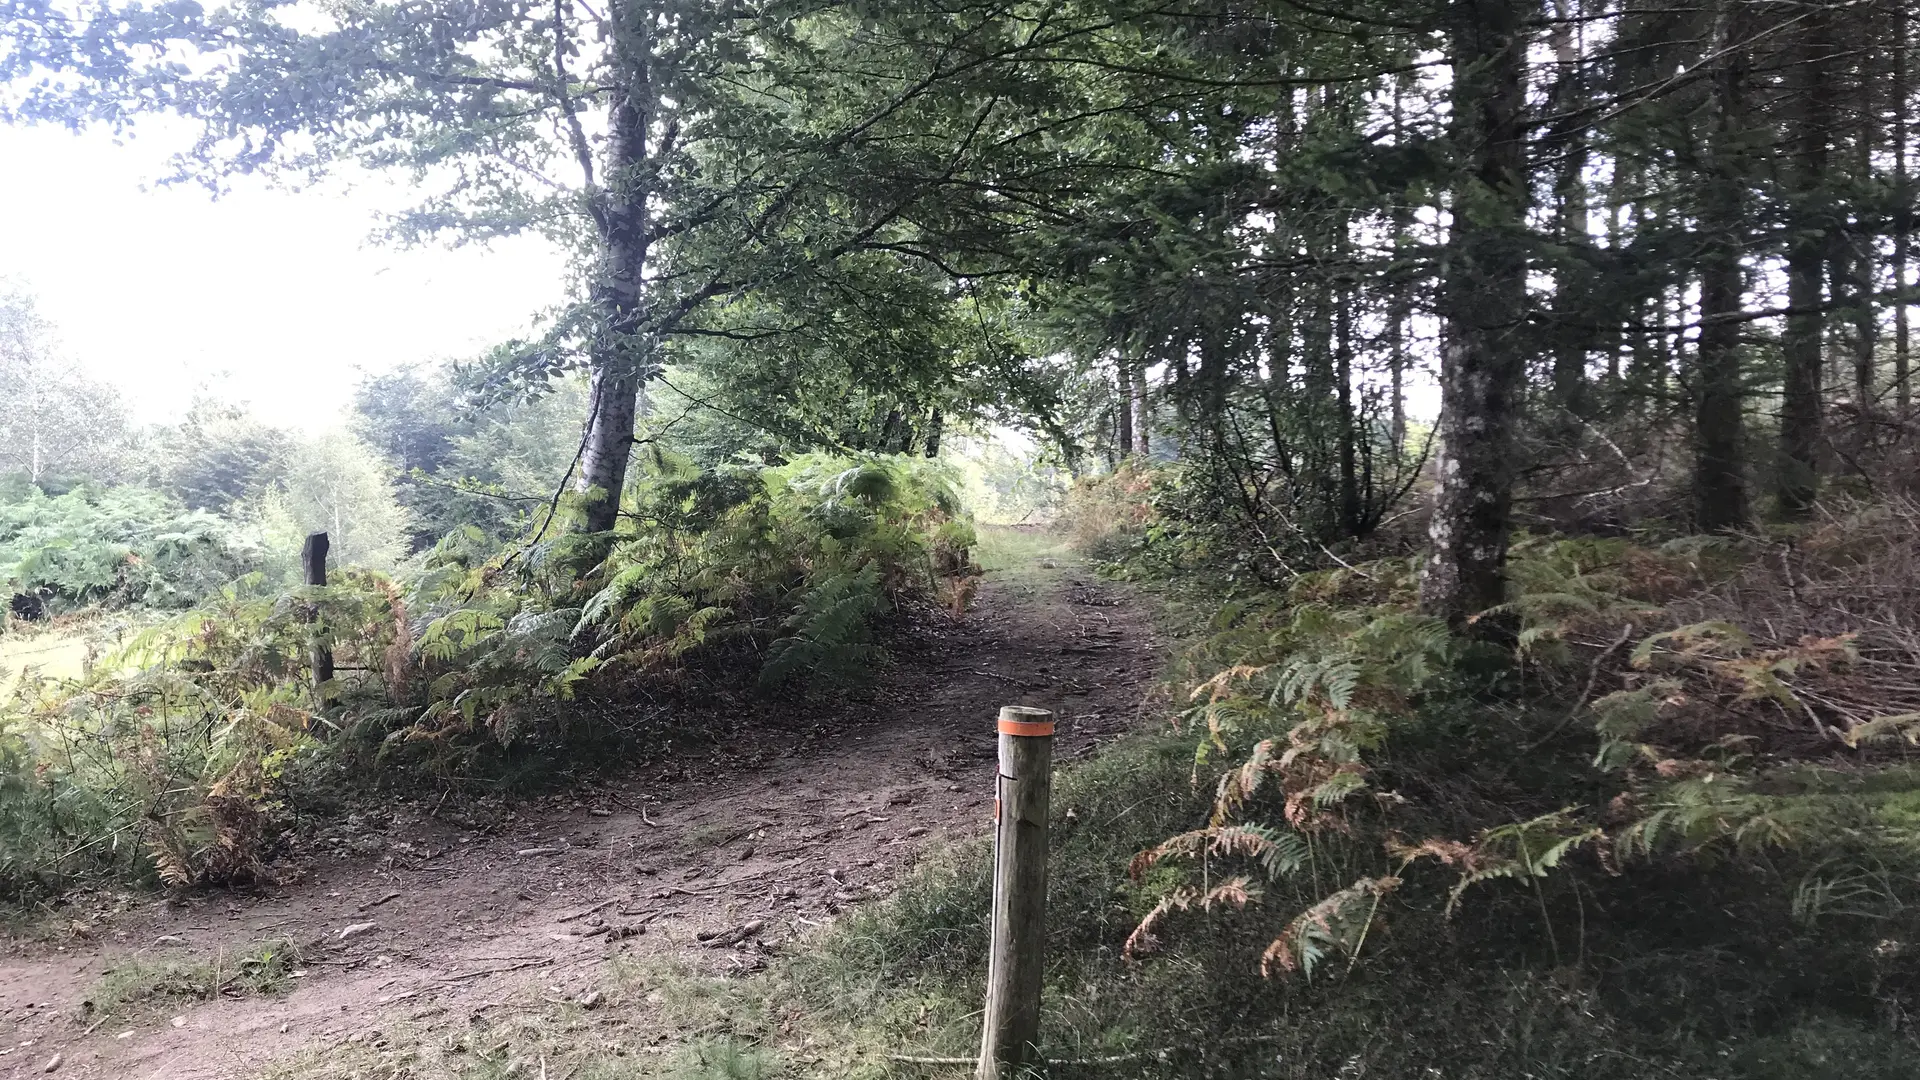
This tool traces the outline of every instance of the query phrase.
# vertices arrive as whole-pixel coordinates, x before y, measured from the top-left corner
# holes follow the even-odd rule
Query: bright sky
[[[61,130],[0,128],[0,276],[14,277],[37,295],[42,315],[57,325],[64,353],[96,377],[119,387],[139,420],[160,421],[179,415],[197,391],[248,402],[267,421],[312,430],[333,425],[361,374],[419,361],[466,357],[529,328],[532,316],[564,296],[564,257],[541,239],[525,238],[484,248],[402,250],[369,242],[378,211],[403,205],[404,193],[392,180],[362,174],[322,190],[292,193],[243,177],[217,202],[198,187],[159,188],[173,133],[157,124],[122,146],[104,131],[77,136]]]

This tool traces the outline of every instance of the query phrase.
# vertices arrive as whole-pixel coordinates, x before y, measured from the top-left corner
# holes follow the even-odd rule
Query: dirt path
[[[0,955],[0,1078],[40,1077],[58,1054],[57,1076],[168,1080],[251,1077],[321,1055],[421,1039],[439,1023],[466,1025],[513,993],[594,1005],[606,966],[620,958],[686,960],[713,972],[757,970],[772,949],[850,906],[882,895],[931,843],[982,833],[990,807],[994,716],[999,705],[1018,702],[1056,709],[1061,721],[1056,756],[1071,760],[1132,725],[1158,659],[1149,624],[1112,590],[1028,539],[1004,568],[992,569],[966,618],[933,617],[911,640],[897,643],[875,690],[850,707],[829,735],[804,740],[781,730],[777,704],[769,708],[760,752],[711,761],[675,758],[519,812],[492,833],[450,826],[415,806],[362,825],[357,854],[314,865],[297,882],[251,895],[217,892],[142,903],[79,928],[69,940],[20,945]],[[270,939],[302,944],[289,993],[141,1004],[101,1016],[89,1006],[117,981],[137,987],[168,964],[203,970],[211,963],[239,990]]]

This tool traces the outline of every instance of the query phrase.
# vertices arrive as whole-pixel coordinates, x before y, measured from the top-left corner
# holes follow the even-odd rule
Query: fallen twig
[[[554,962],[550,959],[541,959],[503,967],[479,970],[443,977],[437,981],[446,982],[453,982],[530,968],[550,965]]]
[[[630,803],[619,797],[609,794],[608,799],[616,804],[638,813],[644,824],[656,828],[664,828],[662,824],[652,820],[648,815],[644,806],[640,806]]]
[[[574,921],[596,913],[619,902],[619,898],[613,898],[561,917],[555,920],[555,924],[562,924]]]
[[[764,924],[761,920],[754,920],[724,931],[697,934],[695,938],[710,948],[722,948],[737,945],[758,934],[761,930]]]
[[[1065,1066],[1070,1067],[1119,1064],[1145,1060],[1165,1060],[1181,1048],[1175,1047],[1164,1047],[1128,1053],[1078,1058],[1046,1058],[1047,1066]],[[891,1054],[888,1059],[897,1063],[948,1066],[954,1065],[967,1066],[976,1065],[978,1057],[943,1057]],[[1284,1037],[1276,1035],[1252,1035],[1219,1039],[1219,1046],[1277,1041]]]

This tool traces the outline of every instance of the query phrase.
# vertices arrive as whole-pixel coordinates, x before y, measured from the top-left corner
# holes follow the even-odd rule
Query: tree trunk
[[[1815,8],[1804,19],[1793,78],[1797,98],[1793,128],[1794,194],[1787,261],[1789,311],[1782,343],[1784,368],[1777,483],[1780,511],[1789,518],[1803,517],[1811,508],[1818,493],[1822,431],[1823,279],[1830,238],[1820,197],[1826,168],[1831,104],[1827,99],[1824,72],[1828,52],[1824,13]]]
[[[1736,3],[1724,3],[1715,21],[1713,51],[1724,54],[1714,77],[1713,114],[1707,138],[1707,164],[1701,210],[1700,326],[1695,395],[1696,454],[1693,474],[1698,528],[1706,532],[1727,532],[1746,524],[1749,514],[1744,472],[1745,439],[1739,337],[1744,296],[1744,277],[1741,260],[1745,240],[1743,198],[1747,177],[1739,150],[1744,122],[1745,54],[1726,51],[1743,33],[1735,24]]]
[[[1611,400],[1618,403],[1624,383],[1623,366],[1634,339],[1627,323],[1632,313],[1632,302],[1624,297],[1615,297],[1614,302],[1606,306],[1612,328],[1607,345],[1607,369],[1605,377]],[[1609,252],[1616,252],[1626,246],[1630,239],[1627,205],[1632,173],[1629,163],[1616,162],[1610,180],[1608,198],[1613,207],[1606,217]]]
[[[1877,332],[1874,295],[1877,274],[1873,256],[1873,236],[1859,236],[1850,245],[1849,282],[1852,301],[1853,393],[1856,406],[1862,411],[1862,443],[1866,442],[1870,426],[1865,421],[1865,412],[1875,404],[1877,397],[1875,388]]]
[[[1446,329],[1441,359],[1442,439],[1430,532],[1431,550],[1421,585],[1421,608],[1462,630],[1479,614],[1502,603],[1517,449],[1515,434],[1526,361],[1521,336],[1526,315],[1527,244],[1523,235],[1528,198],[1523,108],[1526,43],[1523,26],[1530,9],[1522,0],[1464,0],[1449,11],[1453,73],[1451,134],[1470,171],[1456,183],[1440,302]]]
[[[1405,302],[1400,296],[1396,296],[1388,313],[1386,330],[1389,373],[1390,415],[1388,437],[1395,460],[1405,455],[1407,428],[1405,382],[1407,363],[1406,335],[1408,312]],[[1404,286],[1395,287],[1404,293]]]
[[[1650,353],[1652,362],[1647,372],[1650,413],[1656,424],[1663,424],[1671,418],[1672,394],[1671,388],[1677,356],[1675,335],[1668,329],[1681,321],[1673,315],[1680,306],[1671,282],[1672,270],[1668,269],[1653,296],[1651,320],[1654,330]],[[1658,235],[1666,235],[1669,228],[1669,212],[1663,205],[1655,215],[1653,228]]]
[[[1909,305],[1907,273],[1910,252],[1911,216],[1907,169],[1908,110],[1908,51],[1910,47],[1910,13],[1897,5],[1894,12],[1897,25],[1892,85],[1894,174],[1895,190],[1903,205],[1895,226],[1892,274],[1895,297],[1894,320],[1894,390],[1899,415],[1903,424],[1911,406]]]
[[[931,414],[925,441],[925,457],[930,459],[939,457],[944,425],[944,417],[941,410],[935,409]]]
[[[1386,338],[1390,402],[1389,441],[1396,461],[1404,455],[1407,429],[1405,387],[1408,353],[1406,337],[1412,308],[1411,286],[1400,263],[1405,260],[1412,226],[1412,207],[1404,194],[1397,197],[1390,214],[1394,262],[1391,295],[1386,316]],[[1405,138],[1402,90],[1411,83],[1411,76],[1396,76],[1393,93],[1392,116],[1395,146],[1401,145]]]
[[[1878,331],[1875,301],[1877,274],[1875,258],[1878,235],[1868,230],[1863,223],[1859,231],[1847,237],[1849,284],[1852,297],[1853,397],[1858,410],[1854,443],[1856,453],[1864,453],[1872,443],[1874,430],[1869,414],[1876,404],[1876,351]],[[1861,122],[1856,137],[1856,175],[1863,179],[1874,177],[1873,154],[1879,135],[1874,103],[1876,89],[1869,80],[1862,78]]]
[[[1405,382],[1408,364],[1407,330],[1411,314],[1410,285],[1404,279],[1391,283],[1392,295],[1388,305],[1385,330],[1389,385],[1389,421],[1388,438],[1395,461],[1404,456],[1407,431]],[[1397,251],[1405,245],[1407,228],[1411,223],[1397,206],[1394,212],[1394,244]]]
[[[901,442],[900,430],[902,422],[902,416],[897,406],[888,409],[881,424],[875,443],[876,450],[881,453],[889,453],[897,449]]]
[[[591,386],[589,422],[577,487],[581,500],[580,529],[590,532],[610,531],[616,525],[640,414],[643,385],[658,371],[651,340],[645,330],[644,271],[651,237],[647,218],[648,116],[653,107],[650,67],[649,13],[643,3],[616,3],[611,7],[618,71],[624,75],[611,88],[604,185],[590,194],[603,251],[590,292],[600,320],[590,350]]]
[[[1361,534],[1361,495],[1359,483],[1356,440],[1358,434],[1353,396],[1353,377],[1352,312],[1355,302],[1354,291],[1349,287],[1341,292],[1337,318],[1335,355],[1338,422],[1340,485],[1340,526],[1342,535],[1348,539]]]
[[[1130,363],[1122,350],[1116,357],[1117,395],[1118,399],[1117,418],[1117,440],[1120,456],[1124,458],[1132,453],[1135,445],[1133,406],[1132,373]]]
[[[582,497],[581,530],[600,533],[615,528],[638,419],[638,372],[634,367],[608,358],[594,364],[591,374],[589,406],[590,422],[577,488]]]
[[[1568,120],[1564,142],[1558,147],[1561,157],[1554,183],[1555,225],[1565,265],[1555,285],[1552,383],[1554,400],[1566,414],[1563,420],[1583,419],[1591,413],[1586,377],[1593,276],[1588,262],[1588,203],[1585,174],[1588,161],[1588,122],[1581,118]],[[1586,105],[1585,70],[1576,42],[1576,0],[1554,0],[1556,19],[1550,35],[1560,74],[1553,96],[1555,113],[1572,118]]]
[[[1338,535],[1338,499],[1339,473],[1337,460],[1338,412],[1335,330],[1337,300],[1332,282],[1320,275],[1306,285],[1301,331],[1301,395],[1293,418],[1302,433],[1296,439],[1303,466],[1303,483],[1313,491],[1312,501],[1297,523],[1315,540],[1330,540]],[[1327,257],[1327,243],[1322,235],[1309,241],[1308,248],[1323,260]]]
[[[1132,398],[1130,406],[1132,412],[1133,452],[1143,458],[1149,457],[1150,448],[1151,406],[1145,360],[1137,361],[1130,380]]]
[[[1267,333],[1267,372],[1262,387],[1269,433],[1273,447],[1274,459],[1282,474],[1291,479],[1295,472],[1295,440],[1285,421],[1292,415],[1294,346],[1296,329],[1295,307],[1296,297],[1296,278],[1289,274],[1280,274],[1275,284],[1275,296],[1270,305],[1270,321]],[[1296,250],[1289,238],[1283,240],[1276,229],[1274,245],[1275,251],[1291,254]]]

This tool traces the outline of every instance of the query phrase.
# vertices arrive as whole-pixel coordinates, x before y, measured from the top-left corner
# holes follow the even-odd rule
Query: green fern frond
[[[1474,885],[1499,878],[1532,879],[1546,877],[1575,849],[1599,839],[1603,834],[1602,830],[1579,820],[1572,809],[1568,808],[1525,821],[1483,830],[1462,861],[1465,871],[1450,891],[1445,911],[1448,916],[1456,909],[1464,893]]]

